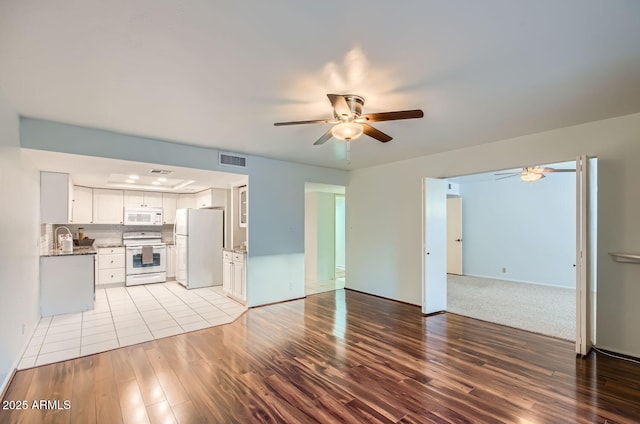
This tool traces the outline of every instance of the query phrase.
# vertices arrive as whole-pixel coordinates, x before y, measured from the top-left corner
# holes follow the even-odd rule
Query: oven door
[[[153,261],[150,263],[143,263],[142,258],[142,246],[126,246],[126,275],[132,275],[162,272],[166,272],[166,245],[152,245],[153,251]]]

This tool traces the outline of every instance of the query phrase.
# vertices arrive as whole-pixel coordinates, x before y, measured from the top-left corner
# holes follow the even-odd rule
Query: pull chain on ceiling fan
[[[375,113],[362,115],[362,110],[364,103],[364,98],[357,95],[348,94],[344,95],[332,94],[326,94],[333,108],[334,119],[281,122],[274,123],[275,126],[280,126],[304,124],[335,124],[316,141],[313,145],[319,145],[323,144],[331,138],[349,141],[357,139],[364,134],[384,143],[392,140],[392,137],[375,128],[368,123],[372,122],[421,118],[425,115],[421,109],[411,110]]]

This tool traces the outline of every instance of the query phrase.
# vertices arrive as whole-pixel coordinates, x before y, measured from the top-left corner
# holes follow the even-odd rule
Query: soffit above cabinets
[[[247,184],[249,178],[245,175],[196,169],[137,162],[77,155],[29,149],[23,149],[24,154],[28,156],[38,169],[42,171],[59,172],[70,174],[74,185],[78,185],[97,188],[138,190],[149,191],[155,190],[165,192],[192,193],[211,188],[220,188],[224,189]],[[151,172],[160,170],[164,172]],[[132,180],[132,176],[138,177]]]

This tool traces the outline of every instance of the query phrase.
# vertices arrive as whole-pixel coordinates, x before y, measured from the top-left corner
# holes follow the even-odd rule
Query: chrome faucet
[[[72,238],[73,238],[71,231],[65,226],[61,226],[57,227],[54,233],[54,236],[58,249],[60,249],[63,247],[59,239],[58,241],[58,230],[63,229],[65,229]]]

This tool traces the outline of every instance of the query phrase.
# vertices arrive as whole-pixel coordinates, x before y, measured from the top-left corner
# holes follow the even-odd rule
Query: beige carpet
[[[448,304],[447,311],[466,316],[564,339],[575,341],[575,290],[533,284],[517,283],[502,280],[453,275],[448,274]]]

